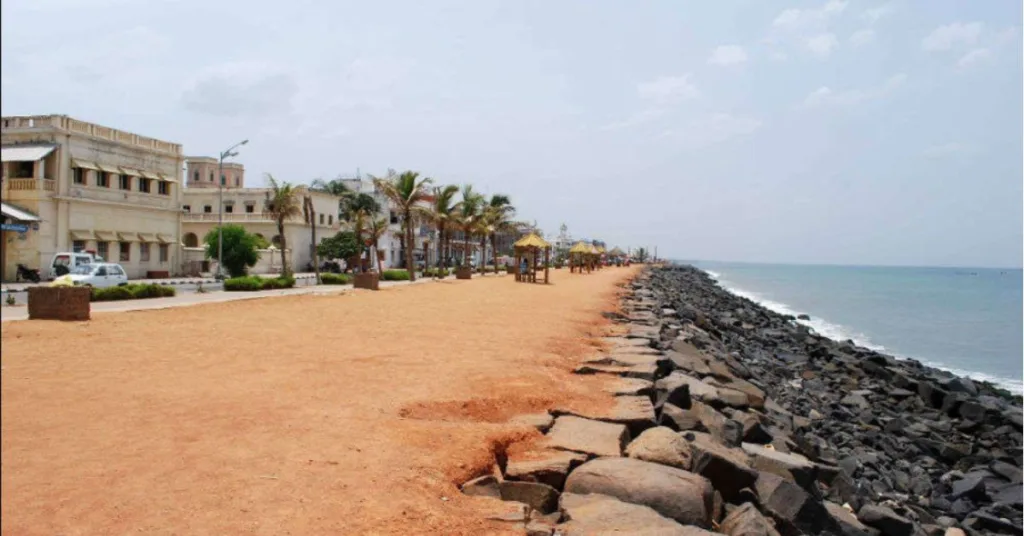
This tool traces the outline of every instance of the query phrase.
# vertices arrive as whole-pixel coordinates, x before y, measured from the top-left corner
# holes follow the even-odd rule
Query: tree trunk
[[[312,209],[312,203],[310,203],[311,227],[312,249],[312,263],[314,267],[315,279],[317,285],[321,284],[320,270],[317,253],[317,246],[315,222],[315,213]]]
[[[492,254],[495,270],[495,274],[499,273],[498,272],[498,267],[497,263],[498,257],[498,250],[497,246],[498,238],[497,234],[491,234],[492,250]]]
[[[482,233],[481,240],[481,264],[479,268],[479,273],[484,275],[485,271],[485,267],[487,235]]]
[[[410,281],[415,281],[415,268],[413,264],[413,237],[411,215],[411,211],[406,209],[404,216],[405,220],[406,254],[406,269],[409,271]]]
[[[282,277],[287,277],[291,275],[291,270],[286,256],[287,242],[284,230],[284,224],[283,220],[279,220],[277,224],[280,240],[280,249],[282,265]]]

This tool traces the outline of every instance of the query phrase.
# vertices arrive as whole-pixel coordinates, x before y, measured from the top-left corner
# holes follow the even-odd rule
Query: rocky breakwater
[[[499,459],[496,472],[464,483],[462,492],[520,502],[521,509],[501,519],[522,525],[529,535],[637,534],[692,535],[720,533],[735,536],[815,534],[848,535],[903,535],[1021,534],[1022,414],[1020,402],[987,385],[819,336],[797,322],[723,290],[703,272],[691,267],[672,266],[648,270],[632,282],[620,312],[606,315],[625,325],[625,335],[606,338],[608,350],[582,362],[575,373],[608,375],[612,409],[584,415],[555,408],[529,419],[545,436],[536,452]]]

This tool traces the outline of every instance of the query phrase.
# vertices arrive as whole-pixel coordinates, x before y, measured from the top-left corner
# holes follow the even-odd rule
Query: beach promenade
[[[600,376],[571,376],[571,371],[608,327],[600,312],[615,308],[618,286],[639,269],[620,267],[583,276],[552,270],[553,285],[516,284],[509,276],[320,295],[312,294],[95,316],[88,323],[5,322],[2,334],[2,515],[3,534],[515,534],[522,531],[486,518],[502,510],[502,503],[463,496],[457,486],[493,464],[494,449],[538,433],[530,426],[507,423],[515,415],[543,412],[554,405],[591,408],[608,403]]]

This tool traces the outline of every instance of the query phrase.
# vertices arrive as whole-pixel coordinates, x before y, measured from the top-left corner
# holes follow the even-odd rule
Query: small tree
[[[341,231],[333,236],[323,239],[317,247],[317,252],[319,256],[330,259],[350,259],[356,257],[363,248],[352,231]],[[352,267],[347,265],[346,270]]]
[[[263,213],[275,221],[278,231],[282,265],[282,277],[288,277],[292,275],[292,268],[289,263],[286,255],[287,243],[284,226],[287,221],[302,214],[302,206],[294,186],[286,182],[278,182],[269,172],[266,176],[270,185],[266,196]]]
[[[222,231],[224,242],[222,264],[232,278],[246,275],[248,268],[254,266],[260,258],[258,251],[258,237],[249,233],[241,225],[224,225]],[[206,259],[211,259],[217,257],[218,245],[218,230],[214,228],[206,234],[204,238]]]

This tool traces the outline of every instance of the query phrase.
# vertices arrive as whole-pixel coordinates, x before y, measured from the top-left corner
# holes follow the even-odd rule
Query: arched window
[[[199,241],[197,235],[194,233],[189,232],[184,235],[183,240],[185,247],[199,247]]]
[[[199,182],[200,180],[200,175],[198,170],[194,172],[194,182]]]
[[[214,173],[211,171],[209,174],[209,182],[214,182]]]

